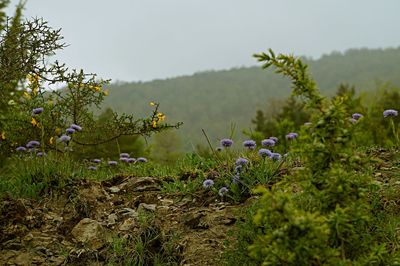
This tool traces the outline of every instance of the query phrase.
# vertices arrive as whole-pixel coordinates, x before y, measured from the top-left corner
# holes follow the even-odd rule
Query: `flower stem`
[[[394,121],[395,120],[391,119],[391,124],[393,135],[395,136],[396,144],[396,148],[399,144],[399,137],[396,130],[395,126]]]

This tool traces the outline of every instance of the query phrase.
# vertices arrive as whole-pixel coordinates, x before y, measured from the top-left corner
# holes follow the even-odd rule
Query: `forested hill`
[[[104,106],[110,107],[119,112],[132,113],[142,116],[150,112],[149,101],[158,101],[161,105],[161,111],[167,114],[167,118],[169,122],[181,121],[185,123],[179,131],[184,140],[193,144],[200,142],[206,143],[200,128],[205,129],[214,143],[220,138],[229,136],[231,123],[235,123],[238,129],[249,128],[257,109],[264,109],[270,100],[285,97],[290,94],[290,83],[279,75],[256,67],[238,68],[221,71],[210,71],[198,73],[191,76],[186,76],[148,82],[128,83],[113,84],[109,86],[110,92]],[[343,53],[336,52],[323,56],[317,60],[304,59],[308,64],[313,75],[324,94],[333,94],[340,83],[348,83],[356,86],[356,90],[365,90],[376,88],[378,84],[389,82],[400,87],[400,47],[387,49],[353,49]],[[168,61],[164,64],[168,68]]]

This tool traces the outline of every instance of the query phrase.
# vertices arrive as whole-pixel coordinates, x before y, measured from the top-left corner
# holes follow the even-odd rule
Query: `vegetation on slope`
[[[146,114],[149,110],[147,103],[153,100],[162,102],[163,108],[169,115],[170,121],[181,121],[185,123],[180,132],[184,140],[193,144],[187,145],[190,149],[198,143],[206,143],[201,131],[203,127],[215,144],[219,136],[230,134],[231,123],[235,123],[237,131],[236,137],[241,139],[240,131],[251,127],[251,121],[257,110],[266,111],[273,101],[286,98],[290,95],[289,83],[287,79],[278,76],[269,71],[263,71],[256,67],[240,68],[222,71],[212,71],[197,73],[191,76],[180,77],[164,80],[157,80],[149,82],[119,83],[108,86],[110,93],[104,104],[119,112],[133,113],[139,116]],[[391,48],[387,49],[354,49],[343,53],[334,53],[324,56],[317,60],[308,59],[304,62],[310,65],[310,71],[320,86],[321,92],[325,95],[334,95],[340,84],[345,83],[355,86],[357,92],[370,90],[389,82],[396,86],[400,86],[400,67],[398,63],[400,59],[400,48]],[[266,116],[272,115],[269,111]]]

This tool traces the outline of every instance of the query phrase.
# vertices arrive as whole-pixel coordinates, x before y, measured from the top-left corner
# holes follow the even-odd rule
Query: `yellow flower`
[[[149,106],[155,106],[156,105],[155,102],[151,101],[149,104],[151,105]]]
[[[164,114],[159,112],[158,114],[157,112],[157,116],[159,120],[160,121],[164,121],[166,117]]]
[[[39,127],[39,122],[34,118],[32,118],[31,123],[34,127],[37,126]]]
[[[109,90],[104,90],[106,91],[103,91],[104,96],[108,96],[109,92]]]
[[[1,139],[4,140],[6,139],[6,136],[4,131],[3,130],[0,136]]]
[[[152,122],[152,127],[155,128],[157,127],[157,123],[154,119]]]
[[[54,144],[54,137],[52,136],[49,140],[49,142],[51,145]]]
[[[29,93],[25,91],[24,90],[23,96],[27,99],[31,99],[31,97]]]
[[[28,84],[32,89],[33,94],[35,94],[35,96],[38,92],[40,76],[36,74],[27,74]]]
[[[38,83],[40,79],[39,75],[35,74],[28,74],[27,77],[28,81],[30,84],[37,83]]]
[[[95,90],[96,92],[100,92],[101,90],[101,86],[97,86],[89,85],[88,88],[91,89]]]
[[[61,133],[61,129],[59,128],[57,128],[54,130],[55,134],[59,136]]]

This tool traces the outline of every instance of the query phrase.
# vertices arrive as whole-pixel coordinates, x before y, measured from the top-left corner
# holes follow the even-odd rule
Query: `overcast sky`
[[[62,28],[63,40],[70,45],[56,57],[74,68],[82,68],[86,71],[98,73],[101,77],[115,80],[132,81],[157,79],[190,74],[201,71],[215,69],[226,69],[234,67],[256,65],[251,54],[272,48],[277,52],[293,53],[317,58],[332,51],[344,51],[350,48],[383,48],[400,46],[400,0],[211,0],[36,0],[28,0],[25,12],[27,18],[37,16],[45,18],[54,28]],[[13,7],[18,0],[11,0]]]

